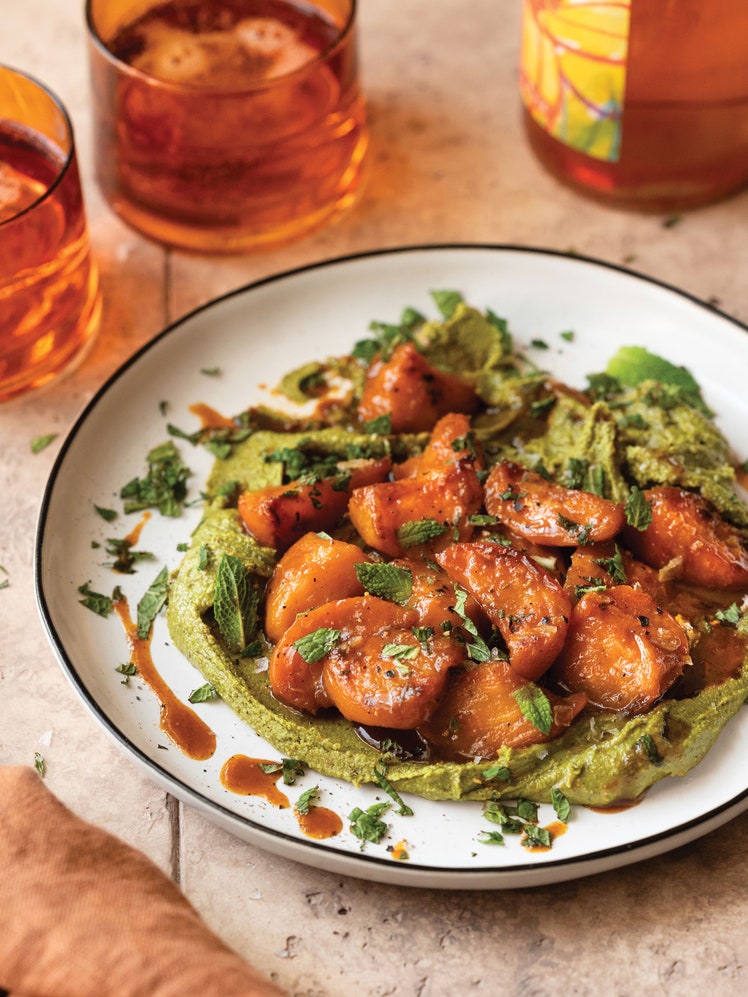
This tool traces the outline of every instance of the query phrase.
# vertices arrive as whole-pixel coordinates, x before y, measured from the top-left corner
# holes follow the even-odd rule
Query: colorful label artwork
[[[525,105],[535,121],[557,140],[594,158],[615,162],[620,156],[623,108],[632,0],[524,0],[523,31],[520,70],[520,90]]]

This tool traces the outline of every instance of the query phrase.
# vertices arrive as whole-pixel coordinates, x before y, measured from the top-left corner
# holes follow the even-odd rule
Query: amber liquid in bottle
[[[553,175],[584,193],[622,207],[654,211],[690,207],[723,197],[748,183],[748,2],[737,0],[632,0],[621,130],[620,155],[617,161],[599,160],[550,136],[525,108],[524,117],[529,142],[541,162]],[[553,7],[553,0],[529,0],[536,6]]]

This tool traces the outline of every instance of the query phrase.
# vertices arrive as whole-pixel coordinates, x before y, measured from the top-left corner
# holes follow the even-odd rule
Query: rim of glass
[[[89,40],[101,55],[124,75],[164,89],[185,93],[225,96],[250,93],[273,89],[280,84],[307,73],[310,67],[325,61],[342,45],[353,30],[356,18],[358,0],[350,0],[350,9],[347,19],[331,42],[313,58],[296,69],[264,81],[236,88],[217,89],[207,89],[187,83],[164,80],[131,66],[113,54],[101,37],[94,23],[92,9],[97,0],[86,0],[85,9],[85,17]],[[303,5],[320,10],[313,0]],[[155,0],[154,7],[159,1]],[[293,5],[293,0],[288,1]]]
[[[75,153],[74,131],[71,118],[61,99],[45,84],[33,75],[4,64],[0,64],[0,75],[9,73],[28,81],[48,97],[60,113],[68,138],[68,148],[54,180],[42,194],[19,212],[4,220],[0,220],[0,228],[10,225],[37,208],[41,204],[53,195],[65,176],[69,169]],[[31,131],[37,131],[32,126],[23,125]],[[0,110],[0,121],[3,120],[3,114]],[[44,136],[49,142],[53,141]]]

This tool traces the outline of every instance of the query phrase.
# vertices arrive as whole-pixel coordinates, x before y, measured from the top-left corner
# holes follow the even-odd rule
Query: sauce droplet
[[[151,655],[150,638],[140,638],[137,633],[137,626],[132,620],[127,600],[124,596],[114,601],[113,606],[124,627],[130,649],[131,659],[138,675],[148,685],[158,698],[161,705],[160,728],[180,750],[190,758],[197,760],[206,760],[214,754],[216,747],[216,735],[194,711],[178,699],[157,671]]]
[[[314,839],[323,840],[333,837],[340,833],[343,828],[343,822],[339,815],[326,807],[311,805],[306,813],[301,813],[295,808],[295,812],[299,826],[303,833]]]
[[[401,861],[407,861],[410,857],[407,848],[407,840],[402,839],[389,849],[391,855],[394,860]]]
[[[278,789],[276,783],[282,775],[282,767],[271,760],[251,758],[242,754],[237,754],[230,757],[223,765],[220,774],[221,784],[228,790],[238,795],[257,796],[265,799],[271,804],[283,809],[290,806],[287,796]],[[272,771],[266,771],[260,766],[273,766]]]
[[[139,541],[141,533],[145,525],[151,517],[151,512],[145,511],[140,520],[125,538],[123,542],[130,547],[135,547]]]
[[[189,411],[198,417],[203,429],[236,429],[236,425],[231,419],[224,416],[216,410],[206,404],[200,402],[189,405]]]

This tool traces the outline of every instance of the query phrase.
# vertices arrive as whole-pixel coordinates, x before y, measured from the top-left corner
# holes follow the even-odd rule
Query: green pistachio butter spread
[[[687,698],[663,699],[646,714],[627,718],[611,713],[583,713],[563,735],[548,743],[520,749],[501,749],[494,760],[454,762],[398,760],[363,742],[350,723],[340,716],[307,717],[280,704],[268,689],[267,658],[232,655],[222,640],[213,615],[217,567],[224,553],[241,560],[259,593],[273,570],[277,556],[246,533],[224,485],[236,483],[236,490],[282,483],[282,463],[266,461],[266,454],[306,441],[323,452],[346,454],[352,444],[364,446],[369,457],[400,447],[404,456],[424,443],[416,437],[398,440],[354,433],[342,421],[339,426],[286,433],[259,430],[234,447],[230,457],[217,460],[209,480],[204,516],[172,581],[166,617],[173,641],[237,715],[284,756],[298,759],[322,774],[357,783],[376,782],[375,769],[385,761],[388,781],[398,790],[440,800],[479,800],[522,797],[548,803],[555,787],[573,803],[601,806],[636,798],[660,779],[689,772],[705,755],[748,696],[748,670]],[[643,488],[662,482],[700,490],[729,520],[742,527],[748,525],[746,509],[736,495],[728,445],[700,401],[689,397],[682,385],[640,376],[629,386],[624,375],[597,385],[591,377],[591,403],[574,392],[558,393],[540,431],[523,435],[514,431],[533,403],[543,402],[547,377],[518,367],[505,326],[460,302],[446,321],[422,323],[417,339],[432,364],[471,379],[487,407],[474,421],[475,432],[491,462],[507,456],[531,466],[539,462],[560,482],[572,465],[595,477],[607,497],[624,502],[633,484]]]

